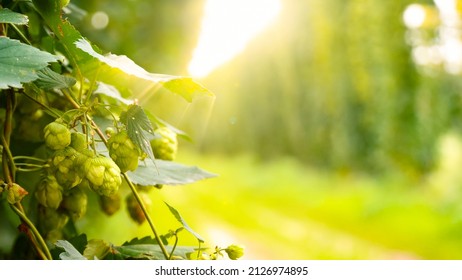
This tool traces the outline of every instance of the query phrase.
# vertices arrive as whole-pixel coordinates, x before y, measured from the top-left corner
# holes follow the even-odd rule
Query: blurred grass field
[[[289,158],[266,162],[260,161],[248,155],[237,156],[203,155],[183,150],[177,161],[189,165],[196,165],[220,176],[184,186],[166,186],[150,193],[153,200],[152,213],[160,232],[165,233],[174,226],[181,226],[171,215],[162,201],[166,201],[177,209],[192,228],[205,238],[209,247],[220,246],[225,247],[235,242],[246,247],[245,259],[458,259],[462,257],[462,214],[457,192],[443,192],[437,188],[431,176],[416,180],[397,175],[380,178],[357,174],[336,174],[308,168]],[[120,211],[111,218],[95,213],[78,225],[86,230],[90,238],[103,238],[116,244],[121,243],[135,236],[140,237],[151,234],[147,223],[139,226],[129,219],[126,211]],[[180,245],[197,245],[195,239],[184,230],[180,235]],[[126,224],[123,230],[115,231],[122,224]],[[97,227],[93,227],[95,220],[99,221]]]

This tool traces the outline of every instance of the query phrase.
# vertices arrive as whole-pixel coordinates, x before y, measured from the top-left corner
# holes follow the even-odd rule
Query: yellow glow
[[[217,67],[231,59],[239,53],[243,51],[247,43],[273,21],[281,10],[281,0],[206,0],[204,14],[199,40],[188,68],[190,74],[195,77],[202,77],[206,76]]]

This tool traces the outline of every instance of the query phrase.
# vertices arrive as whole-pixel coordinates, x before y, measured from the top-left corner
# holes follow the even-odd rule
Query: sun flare
[[[193,53],[193,57],[189,65],[188,70],[191,75],[195,77],[205,77],[218,66],[228,61],[244,50],[248,42],[272,22],[278,15],[281,9],[281,0],[236,0],[232,1],[226,0],[206,0],[201,30],[197,46]]]

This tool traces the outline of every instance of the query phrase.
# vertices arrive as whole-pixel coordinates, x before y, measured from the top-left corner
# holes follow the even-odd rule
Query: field
[[[248,155],[237,156],[203,155],[183,150],[177,162],[199,166],[220,176],[184,186],[166,186],[150,193],[153,200],[152,212],[153,218],[160,217],[166,223],[157,225],[162,233],[168,231],[167,224],[175,220],[163,217],[170,215],[162,201],[166,201],[180,211],[183,217],[192,228],[206,239],[209,247],[220,246],[225,247],[233,242],[244,245],[246,249],[245,259],[458,259],[462,257],[462,223],[461,206],[458,202],[457,187],[449,188],[437,187],[442,177],[435,173],[424,178],[410,179],[397,174],[386,177],[374,177],[358,174],[338,174],[309,168],[289,158],[266,162],[262,162]],[[147,224],[137,227],[123,210],[108,219],[97,212],[79,225],[87,231],[89,238],[104,238],[117,244],[135,236],[150,235],[150,230]],[[195,239],[185,231],[180,234],[180,243],[186,245],[196,245]],[[86,226],[102,218],[106,221],[95,228]],[[124,230],[114,231],[121,224],[127,224]]]

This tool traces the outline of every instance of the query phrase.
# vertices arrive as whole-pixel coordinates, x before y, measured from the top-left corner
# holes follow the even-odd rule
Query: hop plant
[[[126,202],[127,210],[129,214],[132,219],[133,220],[139,224],[142,224],[146,219],[146,217],[141,208],[133,193],[130,193],[126,198]],[[147,208],[149,208],[152,203],[152,202],[148,194],[144,192],[140,192],[138,193],[142,201]]]
[[[159,127],[153,132],[160,137],[155,138],[150,141],[153,151],[154,155],[157,159],[168,160],[174,160],[176,156],[178,143],[176,133],[167,127]]]
[[[81,188],[77,187],[72,189],[66,194],[64,196],[61,205],[62,208],[66,210],[73,221],[77,220],[84,216],[86,212],[87,208],[87,195]]]
[[[108,141],[108,147],[110,156],[119,167],[122,172],[131,171],[135,170],[138,166],[138,159],[140,155],[139,149],[135,145],[128,136],[126,131],[122,131],[118,133],[111,136]]]
[[[93,158],[88,158],[85,162],[83,166],[83,172],[88,183],[91,188],[100,195],[111,196],[117,192],[122,182],[120,169],[115,162],[111,159],[104,156],[97,156]]]
[[[54,176],[49,175],[41,180],[37,188],[35,195],[39,203],[45,207],[56,209],[58,208],[62,200],[62,189]]]
[[[51,149],[56,150],[63,149],[68,146],[71,142],[71,133],[69,129],[64,125],[56,121],[54,121],[45,126],[44,130],[45,144]]]
[[[56,178],[58,184],[67,189],[77,186],[82,180],[83,175],[78,164],[87,158],[84,155],[78,152],[73,148],[69,146],[63,149],[55,151],[49,160],[50,164],[50,168],[48,169],[48,173]]]

